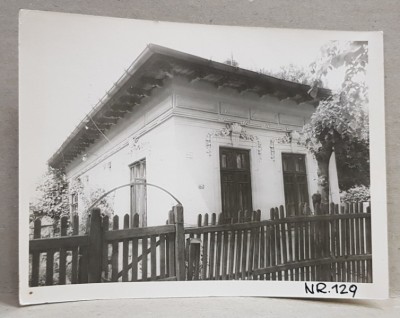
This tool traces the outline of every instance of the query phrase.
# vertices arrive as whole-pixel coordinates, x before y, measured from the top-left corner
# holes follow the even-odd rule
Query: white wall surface
[[[308,183],[309,203],[313,194],[317,191],[316,161],[304,147],[296,142],[284,143],[280,141],[292,128],[300,131],[315,107],[307,103],[297,104],[289,100],[282,101],[270,96],[260,98],[252,93],[240,94],[230,89],[216,89],[211,85],[202,83],[190,84],[184,79],[178,78],[165,88],[157,90],[130,114],[123,119],[108,132],[106,138],[101,139],[86,151],[87,157],[84,162],[80,155],[67,169],[67,175],[70,180],[77,177],[81,179],[86,189],[92,190],[101,189],[107,191],[130,182],[130,164],[146,158],[146,181],[161,187],[170,192],[182,202],[185,210],[185,223],[194,225],[197,221],[197,214],[222,212],[219,153],[219,147],[234,147],[250,150],[251,181],[253,209],[262,211],[262,219],[269,219],[270,209],[285,204],[282,164],[282,153],[296,153],[306,155],[306,166]],[[165,225],[169,209],[176,203],[171,197],[150,185],[147,189],[147,225]],[[129,188],[123,188],[109,195],[109,202],[114,205],[114,213],[122,218],[124,214],[130,212],[130,195]],[[217,135],[221,130],[232,122],[241,123],[248,139]],[[84,213],[81,200],[80,213]],[[137,143],[133,144],[133,139],[137,137]]]

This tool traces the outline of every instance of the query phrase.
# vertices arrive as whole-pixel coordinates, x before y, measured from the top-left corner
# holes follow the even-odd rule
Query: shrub
[[[341,201],[345,203],[364,202],[370,201],[370,188],[363,185],[359,186],[355,186],[341,193]]]

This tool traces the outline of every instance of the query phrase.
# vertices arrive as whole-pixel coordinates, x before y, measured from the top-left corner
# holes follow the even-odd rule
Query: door
[[[300,203],[309,203],[308,189],[306,168],[305,161],[305,155],[301,154],[287,154],[283,153],[282,156],[283,176],[284,182],[284,190],[285,196],[286,210],[289,216],[299,215],[300,213],[299,207]]]
[[[220,147],[220,163],[221,185],[222,211],[226,221],[237,215],[239,210],[246,211],[252,211],[252,197],[251,184],[250,161],[249,150],[233,148],[224,148]]]

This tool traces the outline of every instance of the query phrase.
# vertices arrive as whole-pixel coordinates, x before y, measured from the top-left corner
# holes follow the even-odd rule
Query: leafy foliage
[[[362,202],[366,202],[370,201],[370,188],[363,185],[360,186],[355,186],[349,189],[341,194],[341,200],[344,202],[349,203]]]
[[[335,70],[342,69],[344,75],[342,84],[338,90],[333,92],[332,96],[325,100],[321,101],[318,107],[312,116],[310,121],[303,130],[307,138],[307,147],[315,156],[319,164],[328,160],[333,150],[339,154],[337,158],[339,169],[344,169],[339,173],[341,186],[346,189],[358,184],[369,184],[369,123],[367,108],[368,103],[367,86],[365,80],[366,68],[368,61],[368,48],[366,43],[360,42],[351,42],[343,44],[336,42],[331,42],[322,49],[322,53],[319,59],[311,65],[314,85],[318,83],[323,83],[329,73]],[[320,187],[327,187],[326,172],[324,176],[319,176],[321,181]]]
[[[350,143],[346,143],[346,145],[341,147],[335,147],[336,163],[338,172],[339,188],[343,191],[345,191],[352,187],[359,185],[370,186],[370,171],[369,148],[369,144],[367,141],[359,142],[357,139]]]
[[[46,219],[46,229],[54,234],[59,231],[59,221],[63,215],[70,215],[70,196],[77,193],[79,198],[80,224],[81,231],[85,231],[88,217],[87,209],[105,193],[105,189],[85,187],[81,180],[77,178],[73,180],[69,183],[66,179],[65,175],[62,170],[55,169],[49,166],[47,171],[43,177],[42,181],[37,188],[37,192],[38,199],[34,202],[30,202],[30,222],[32,222],[37,218],[41,218],[43,223]],[[111,216],[114,214],[114,204],[112,196],[107,196],[99,201],[96,206],[100,208],[103,214]],[[53,228],[48,227],[53,223]]]
[[[85,187],[81,179],[77,178],[71,181],[70,189],[70,193],[77,193],[80,199],[80,203],[82,204],[80,211],[87,211],[100,197],[106,193],[105,189],[99,188]],[[106,214],[110,216],[113,215],[114,211],[113,196],[106,196],[97,203],[96,207],[100,208],[103,214]]]
[[[39,217],[48,216],[55,220],[59,220],[61,216],[69,214],[69,206],[68,183],[63,172],[60,170],[49,167],[45,174],[41,183],[37,188],[39,195],[37,202],[29,204],[31,213],[30,216],[31,220]]]
[[[88,218],[90,212],[88,210],[100,197],[106,193],[105,189],[97,188],[85,187],[81,179],[77,178],[73,180],[72,179],[69,190],[71,194],[73,193],[78,194],[80,207],[79,206],[80,216],[80,231],[85,232]],[[114,196],[106,196],[97,203],[96,207],[100,208],[103,216],[108,215],[111,221],[114,214]]]
[[[312,79],[313,78],[310,70],[305,69],[307,68],[297,66],[293,64],[289,64],[288,66],[281,66],[279,71],[275,72],[265,72],[261,69],[260,72],[269,75],[282,79],[289,81],[296,82],[302,84],[311,85],[313,84]]]
[[[310,122],[304,129],[309,135],[308,145],[311,151],[318,153],[323,144],[332,145],[349,144],[355,141],[368,143],[369,138],[368,115],[366,108],[368,102],[367,93],[367,88],[365,82],[365,68],[367,61],[368,50],[366,44],[360,44],[359,48],[353,51],[354,47],[349,44],[345,49],[351,51],[340,51],[336,42],[334,42],[326,47],[322,56],[322,64],[317,67],[318,63],[313,63],[313,69],[314,79],[318,78],[322,82],[321,76],[326,76],[329,70],[335,68],[344,66],[346,68],[343,82],[341,88],[337,91],[328,99],[321,101],[316,111],[312,116]]]

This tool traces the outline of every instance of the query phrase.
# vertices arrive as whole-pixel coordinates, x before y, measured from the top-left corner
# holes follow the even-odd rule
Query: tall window
[[[252,211],[252,197],[251,184],[250,161],[249,150],[233,148],[226,148],[220,147],[220,163],[221,185],[222,211],[227,221],[236,216],[239,210],[246,211],[244,210]]]
[[[306,168],[305,161],[305,155],[301,154],[287,154],[283,153],[282,156],[283,174],[286,209],[289,216],[298,215],[300,212],[299,207],[300,203],[309,203],[308,189]]]
[[[131,186],[131,214],[132,218],[135,213],[139,214],[139,226],[143,227],[147,226],[147,190],[145,184],[140,184]],[[131,182],[146,182],[146,161],[147,160],[143,159],[134,163],[130,167],[130,176]]]

